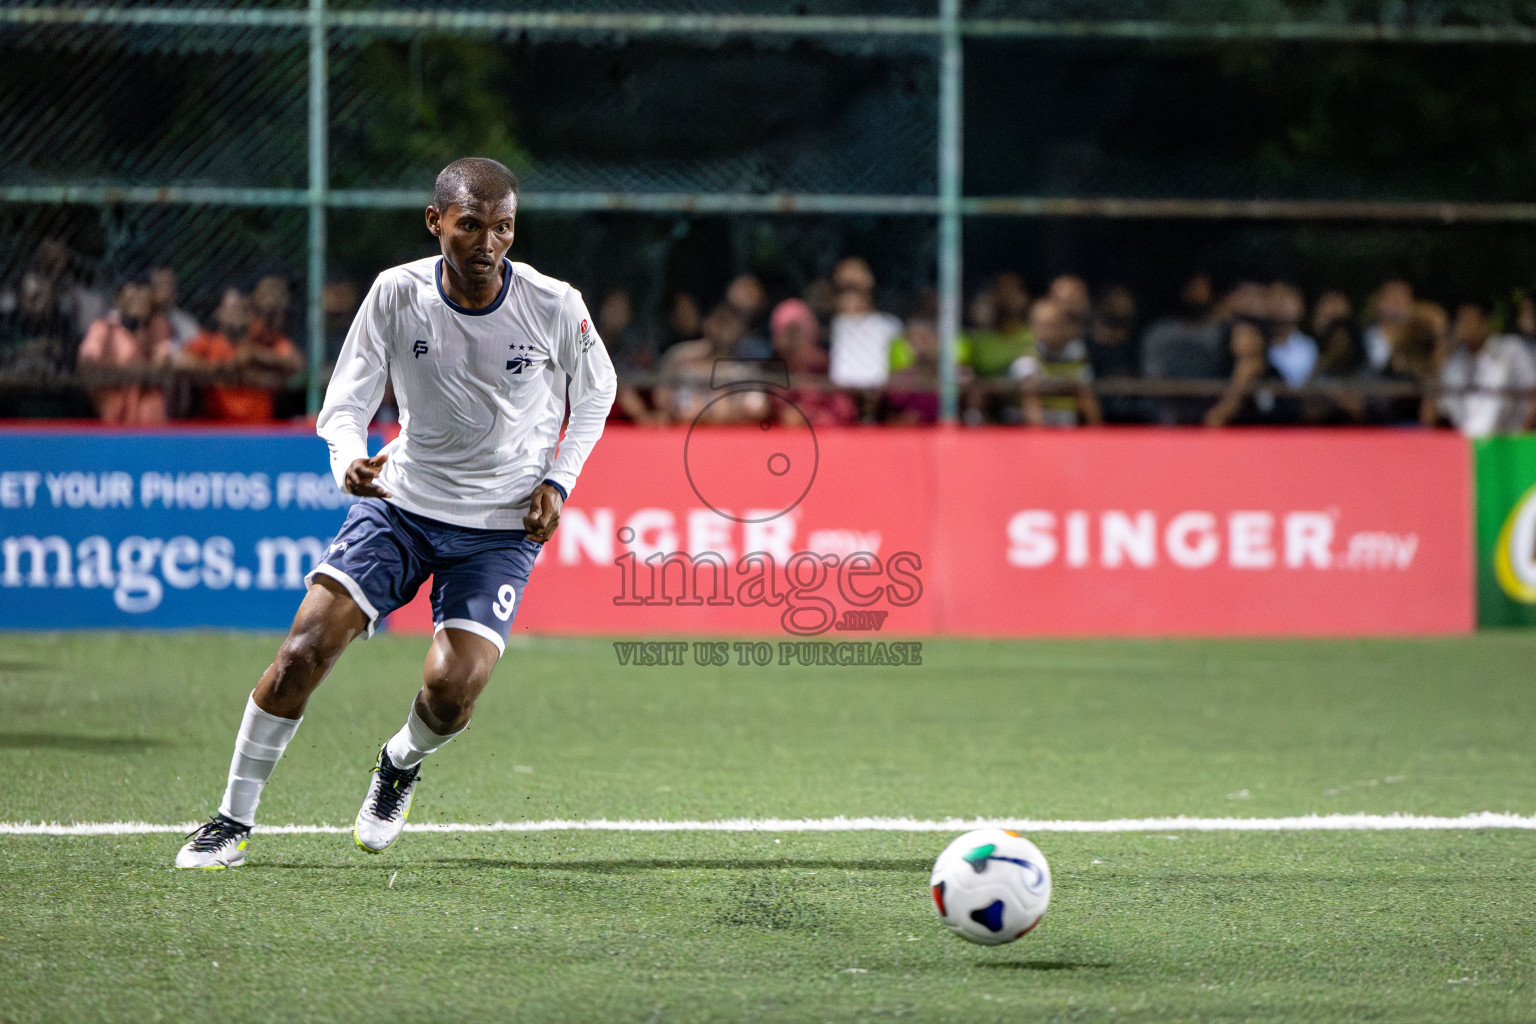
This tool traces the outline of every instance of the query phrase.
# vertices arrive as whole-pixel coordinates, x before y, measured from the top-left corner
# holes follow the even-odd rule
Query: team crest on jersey
[[[421,339],[414,340],[414,342],[411,350],[415,358],[420,359],[418,358],[429,351],[428,341]]]
[[[533,346],[523,343],[512,343],[509,347],[516,353],[506,361],[506,369],[517,375],[521,375],[525,369],[534,365],[535,361],[530,354],[533,350]]]

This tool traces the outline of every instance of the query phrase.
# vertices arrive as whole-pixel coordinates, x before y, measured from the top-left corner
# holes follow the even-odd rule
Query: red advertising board
[[[1469,452],[1459,436],[1415,432],[1102,430],[1098,431],[841,429],[812,431],[753,427],[686,430],[612,429],[598,446],[525,593],[514,628],[544,634],[739,636],[873,641],[889,635],[1358,635],[1462,632],[1474,626]],[[431,629],[424,588],[417,601],[392,617],[391,629]]]
[[[1159,634],[1340,635],[1460,632],[1473,627],[1473,583],[1469,534],[1469,457],[1465,440],[1453,435],[1387,432],[1165,432],[951,436],[938,440],[941,489],[965,496],[976,517],[975,529],[945,536],[935,555],[947,567],[942,579],[967,583],[943,590],[940,620],[948,632],[975,634]]]

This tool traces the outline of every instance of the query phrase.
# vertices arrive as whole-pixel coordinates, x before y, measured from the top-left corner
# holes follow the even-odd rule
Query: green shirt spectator
[[[893,373],[913,366],[917,361],[917,356],[913,346],[907,335],[903,334],[892,341],[890,352],[890,369]],[[969,336],[961,333],[956,340],[956,362],[961,365],[970,365],[971,345]]]
[[[1009,369],[1016,360],[1034,351],[1034,338],[1028,327],[1020,325],[1011,329],[1001,328],[996,330],[971,332],[966,338],[969,358],[963,361],[980,377],[1000,377],[1008,375]]]

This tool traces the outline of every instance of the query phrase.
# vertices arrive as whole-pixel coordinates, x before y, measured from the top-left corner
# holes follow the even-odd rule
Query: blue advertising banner
[[[233,627],[282,630],[289,624],[303,592],[305,574],[321,558],[354,499],[338,490],[330,474],[325,444],[310,431],[209,429],[119,432],[67,429],[0,431],[0,629]]]

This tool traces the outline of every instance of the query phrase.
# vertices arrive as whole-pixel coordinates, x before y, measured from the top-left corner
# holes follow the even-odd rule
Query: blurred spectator
[[[77,283],[70,269],[74,254],[62,241],[48,237],[40,243],[15,287],[0,288],[0,357],[24,372],[56,373],[74,366],[76,343],[89,325],[107,314],[110,306],[98,293]]]
[[[22,277],[16,289],[0,295],[0,362],[10,368],[45,373],[56,372],[74,362],[66,353],[66,339],[71,339],[74,329],[73,321],[56,294],[53,282],[35,270],[28,270]]]
[[[358,285],[351,279],[344,278],[327,282],[322,293],[322,298],[325,317],[326,359],[328,364],[333,364],[338,356],[359,304],[360,296]]]
[[[1006,378],[1016,360],[1034,352],[1034,338],[1029,328],[1030,295],[1020,275],[1010,271],[997,274],[988,286],[974,295],[967,310],[971,328],[962,340],[961,363],[969,366],[977,380],[963,398],[963,413],[966,423],[975,424],[986,421],[1018,422],[1020,411],[1012,395],[987,384],[987,380]]]
[[[975,336],[996,330],[998,322],[998,315],[996,293],[990,283],[972,295],[964,310],[965,325],[963,331],[967,336],[966,346],[969,353],[975,350]]]
[[[811,307],[800,299],[786,299],[774,308],[770,323],[775,355],[782,360],[791,377],[790,400],[812,426],[856,422],[859,414],[858,404],[849,393],[817,385],[805,379],[824,377],[828,367],[828,355],[820,343],[820,324]],[[779,419],[787,425],[799,425],[799,418],[793,408],[783,407]]]
[[[965,309],[965,323],[958,341],[957,360],[979,376],[977,352],[991,342],[997,325],[997,307],[995,295],[990,285],[973,294]],[[986,405],[991,396],[984,384],[974,383],[963,391],[960,400],[962,421],[968,425],[978,425],[984,422]]]
[[[820,343],[820,323],[809,305],[800,299],[785,299],[774,308],[770,321],[772,341],[775,355],[784,360],[791,377],[806,377],[824,375],[828,367],[828,355]]]
[[[820,277],[811,281],[802,291],[801,297],[824,328],[830,326],[832,317],[836,314],[837,294],[836,289],[831,280],[825,277]]]
[[[1224,333],[1217,314],[1214,285],[1209,275],[1197,273],[1182,286],[1179,297],[1179,313],[1174,317],[1161,319],[1152,324],[1142,339],[1142,374],[1151,378],[1211,378],[1223,375],[1220,349]]]
[[[1062,274],[1051,281],[1047,294],[1050,298],[1056,301],[1074,323],[1078,332],[1085,331],[1091,311],[1090,293],[1086,282],[1080,277],[1073,274]]]
[[[1414,294],[1411,284],[1399,279],[1386,281],[1379,289],[1373,301],[1374,321],[1365,331],[1364,340],[1366,352],[1370,366],[1377,371],[1383,370],[1390,360],[1394,345],[1394,336],[1404,328],[1414,313]]]
[[[208,385],[203,392],[204,413],[211,418],[232,422],[261,423],[273,420],[276,391],[304,365],[303,357],[289,339],[269,333],[262,336],[256,335],[253,302],[236,289],[227,289],[215,314],[215,328],[202,333],[182,351],[181,366],[190,369],[223,369],[236,371],[237,383]]]
[[[1301,292],[1289,283],[1275,282],[1270,286],[1267,299],[1269,339],[1267,358],[1270,366],[1288,386],[1297,387],[1305,385],[1313,376],[1319,357],[1318,345],[1315,339],[1300,329],[1305,316],[1305,301]]]
[[[224,292],[213,318],[214,328],[203,331],[183,348],[178,358],[178,366],[190,370],[233,370],[238,356],[238,346],[244,342],[249,332],[253,314],[249,297],[233,287]],[[242,405],[245,389],[230,385],[209,384],[200,389],[200,412],[208,418],[247,421],[251,419]]]
[[[171,267],[161,266],[152,270],[149,279],[154,302],[156,315],[165,320],[171,343],[178,352],[202,331],[196,318],[178,306],[179,281],[175,272]]]
[[[1256,323],[1265,334],[1265,364],[1240,418],[1248,422],[1275,424],[1296,424],[1303,420],[1303,403],[1298,397],[1276,395],[1275,388],[1263,385],[1265,380],[1291,387],[1303,387],[1311,381],[1318,361],[1317,341],[1300,329],[1305,316],[1305,300],[1300,290],[1287,283],[1276,281],[1267,288],[1264,301],[1265,317]]]
[[[1354,321],[1351,302],[1343,292],[1331,291],[1322,294],[1315,305],[1311,322],[1311,330],[1318,343],[1318,358],[1313,377],[1315,383],[1343,384],[1359,379],[1368,366],[1363,343]],[[1359,423],[1365,419],[1365,404],[1358,394],[1342,391],[1334,395],[1311,397],[1303,401],[1303,421],[1315,424]]]
[[[663,355],[660,374],[662,384],[654,391],[654,406],[674,422],[690,423],[696,420],[712,423],[740,422],[761,417],[766,413],[766,402],[760,393],[734,394],[724,398],[717,390],[748,373],[748,364],[735,362],[732,356],[746,329],[740,313],[723,301],[702,322],[703,337],[674,345]]]
[[[1523,289],[1516,292],[1514,324],[1516,334],[1533,354],[1536,355],[1536,295]]]
[[[940,397],[937,390],[940,344],[936,324],[930,319],[913,318],[907,322],[904,345],[910,356],[907,364],[893,372],[888,386],[885,421],[900,424],[925,424],[937,422],[940,409]]]
[[[31,385],[0,389],[0,415],[33,418],[94,415],[94,410],[83,394],[66,388],[37,387],[38,382],[61,379],[75,368],[78,332],[73,317],[58,294],[54,282],[36,269],[27,269],[14,289],[0,290],[0,365],[6,373],[28,381]]]
[[[702,330],[702,319],[697,302],[691,294],[679,290],[672,295],[660,351],[664,352],[677,344],[698,339]]]
[[[1205,414],[1204,422],[1207,426],[1220,427],[1239,422],[1251,410],[1254,386],[1267,374],[1268,324],[1267,320],[1268,292],[1263,286],[1249,281],[1237,284],[1227,299],[1227,354],[1230,367],[1227,386],[1219,399]]]
[[[271,347],[278,339],[292,344],[286,333],[288,316],[291,300],[289,283],[285,277],[273,274],[262,277],[257,283],[250,296],[251,305],[254,315],[249,332],[261,343]]]
[[[1096,377],[1134,377],[1140,373],[1140,357],[1135,333],[1136,313],[1136,301],[1133,293],[1122,285],[1113,285],[1104,290],[1095,306],[1086,335],[1090,360]]]
[[[1025,423],[1037,426],[1075,426],[1079,424],[1097,425],[1102,422],[1102,411],[1091,387],[1093,376],[1085,342],[1079,332],[1080,325],[1060,302],[1052,298],[1044,298],[1034,303],[1030,316],[1035,351],[1016,360],[1009,374],[1025,384],[1021,406]],[[1062,394],[1062,385],[1077,384]]]
[[[1457,308],[1451,331],[1454,346],[1440,371],[1440,385],[1449,392],[1440,398],[1440,408],[1453,426],[1471,438],[1531,429],[1533,423],[1531,396],[1506,393],[1536,389],[1536,360],[1516,336],[1492,336],[1491,309],[1485,301],[1463,301]]]
[[[1438,402],[1428,393],[1438,382],[1442,350],[1446,344],[1446,317],[1442,308],[1424,302],[1407,320],[1396,326],[1389,336],[1392,346],[1386,367],[1368,371],[1376,380],[1414,388],[1413,393],[1397,396],[1368,398],[1366,402],[1367,420],[1372,424],[1397,426],[1414,425],[1432,426],[1438,421]]]
[[[968,336],[969,364],[978,377],[1004,377],[1015,361],[1033,350],[1033,339],[1029,327],[1030,295],[1018,273],[1004,272],[997,275],[988,286],[973,297],[968,311],[972,329]]]
[[[1178,316],[1157,320],[1144,335],[1141,347],[1142,375],[1156,379],[1213,379],[1226,376],[1227,361],[1221,350],[1226,338],[1225,326],[1217,315],[1214,285],[1209,275],[1197,273],[1186,282],[1180,291]],[[1209,403],[1205,400],[1190,398],[1163,398],[1150,404],[1154,420],[1165,425],[1198,423]]]
[[[656,354],[651,337],[635,320],[630,295],[625,289],[617,288],[607,292],[597,310],[596,325],[613,362],[620,373],[638,374],[650,372],[655,366]]]
[[[178,353],[203,330],[196,318],[178,306],[179,281],[174,270],[166,265],[152,269],[149,279],[157,320],[162,321],[174,350]],[[168,385],[166,395],[169,415],[179,418],[188,415],[193,411],[195,396],[191,383],[178,378]]]
[[[1103,291],[1095,305],[1086,336],[1089,359],[1095,379],[1135,377],[1139,374],[1140,360],[1136,332],[1136,301],[1133,293],[1123,285],[1113,285]],[[1113,423],[1142,422],[1146,417],[1141,400],[1130,396],[1107,396],[1101,399],[1105,421]]]
[[[155,318],[153,295],[148,281],[126,282],[119,290],[114,310],[92,323],[79,347],[78,364],[82,370],[146,372],[171,365],[174,353],[165,324]],[[112,424],[158,424],[167,421],[167,406],[164,391],[158,386],[140,382],[113,384],[92,389],[91,398],[100,420]]]
[[[1314,307],[1311,328],[1318,345],[1318,359],[1315,374],[1337,380],[1349,379],[1361,373],[1366,367],[1367,359],[1360,333],[1355,325],[1350,299],[1341,291],[1328,291],[1320,295]]]
[[[615,409],[632,422],[649,425],[658,425],[666,423],[666,415],[652,406],[650,389],[642,389],[629,382],[655,369],[655,353],[646,334],[633,322],[633,311],[629,293],[622,289],[613,289],[604,297],[597,314],[598,333],[605,343],[619,378]]]
[[[299,366],[303,365],[302,350],[293,343],[288,333],[288,323],[291,306],[290,280],[279,274],[271,274],[261,278],[250,294],[254,315],[249,333],[248,358],[265,359],[270,353],[291,352],[300,356]],[[260,387],[270,392],[274,400],[273,414],[280,419],[301,415],[304,411],[302,391],[287,387],[288,380],[277,381],[273,375],[281,364],[274,364],[259,371],[246,366],[246,374],[259,373],[261,377]]]
[[[767,299],[764,287],[755,276],[743,275],[734,279],[727,288],[724,301],[739,313],[745,325],[744,334],[734,354],[739,358],[756,359],[770,358],[773,353],[764,316],[767,308]]]
[[[75,271],[76,254],[65,242],[57,238],[45,238],[39,245],[32,258],[29,268],[46,280],[61,310],[71,321],[71,330],[66,337],[70,343],[85,331],[87,327],[110,313],[113,306],[103,293],[82,283]]]
[[[875,310],[873,298],[875,279],[867,263],[862,258],[852,257],[839,262],[833,271],[833,282],[837,291],[837,312],[832,321],[829,376],[833,384],[842,387],[868,390],[882,388],[888,381],[891,343],[902,331],[901,321],[893,315]],[[873,396],[866,393],[864,414],[870,415]]]

